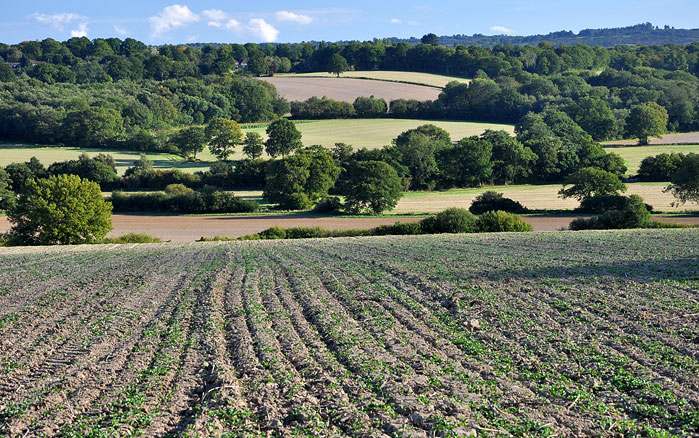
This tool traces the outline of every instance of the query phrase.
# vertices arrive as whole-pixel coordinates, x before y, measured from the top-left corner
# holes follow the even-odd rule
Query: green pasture
[[[673,152],[680,153],[699,153],[699,145],[650,145],[646,146],[625,146],[621,147],[613,146],[605,146],[606,152],[613,152],[619,154],[625,161],[628,168],[627,174],[630,176],[636,175],[643,159],[649,156],[654,156],[663,153],[669,153]]]

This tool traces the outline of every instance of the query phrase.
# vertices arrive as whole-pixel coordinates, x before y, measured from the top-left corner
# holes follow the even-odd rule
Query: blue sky
[[[296,42],[314,40],[364,40],[376,37],[419,37],[428,32],[444,35],[476,33],[526,35],[562,30],[578,31],[585,28],[618,27],[646,22],[683,28],[699,28],[699,0],[535,0],[525,1],[503,0],[447,0],[436,2],[405,0],[359,0],[338,2],[314,0],[297,1],[263,0],[241,2],[209,0],[187,2],[130,0],[104,1],[67,0],[59,1],[24,1],[4,0],[0,17],[0,42],[15,43],[26,40],[39,40],[49,37],[63,41],[73,36],[135,38],[150,44],[197,42]]]

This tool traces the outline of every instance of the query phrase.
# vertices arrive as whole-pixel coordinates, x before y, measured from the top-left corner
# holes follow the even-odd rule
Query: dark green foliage
[[[264,149],[264,142],[262,137],[260,133],[254,132],[248,132],[245,137],[243,145],[243,153],[250,159],[254,160],[262,156]]]
[[[572,230],[597,229],[621,229],[645,227],[650,222],[650,213],[646,207],[642,198],[637,195],[631,195],[620,199],[612,209],[606,211],[600,216],[587,219],[579,218],[573,221],[569,227]]]
[[[626,192],[626,186],[615,174],[599,169],[591,167],[586,167],[572,174],[565,179],[564,188],[560,190],[559,195],[564,198],[574,198],[580,201],[587,199],[593,196],[606,195],[614,195],[621,191]],[[568,185],[572,186],[567,189],[564,189]]]
[[[324,229],[320,227],[295,227],[286,229],[286,238],[291,239],[316,238],[323,238],[330,237],[332,234],[330,230]]]
[[[639,139],[639,144],[644,145],[648,144],[648,138],[660,136],[666,132],[668,120],[668,113],[666,109],[654,102],[649,102],[633,107],[626,121],[626,129],[628,135]]]
[[[332,55],[328,63],[327,70],[329,73],[336,74],[338,78],[341,73],[345,72],[345,71],[349,70],[349,65],[346,59],[340,54],[337,53]]]
[[[601,214],[607,211],[615,209],[623,209],[627,202],[627,198],[620,195],[596,195],[582,201],[580,205],[576,210],[580,212],[587,213]],[[652,212],[653,208],[651,205],[645,203],[647,211]]]
[[[357,117],[362,118],[379,118],[385,116],[388,110],[388,104],[384,99],[376,98],[373,96],[368,97],[357,97],[353,104]]]
[[[5,172],[8,174],[10,187],[12,191],[19,193],[29,180],[37,176],[26,163],[10,163],[5,168]]]
[[[474,199],[469,209],[470,212],[474,214],[481,214],[490,211],[503,211],[511,213],[526,213],[527,209],[518,202],[503,196],[503,193],[498,193],[494,191],[486,191]]]
[[[76,175],[99,184],[102,190],[110,190],[118,187],[119,183],[119,178],[115,172],[115,168],[111,166],[111,160],[106,156],[93,159],[84,153],[76,160],[71,160],[63,162],[58,162],[50,165],[46,172],[50,175],[58,175],[65,174]]]
[[[173,184],[182,184],[191,188],[199,188],[202,184],[201,177],[196,174],[187,173],[179,169],[159,170],[141,170],[138,168],[133,167],[128,169],[121,181],[122,187],[130,189],[141,189],[162,190],[167,186]]]
[[[287,239],[287,234],[286,230],[276,226],[267,229],[259,233],[258,233],[261,239]]]
[[[295,101],[290,103],[290,111],[293,118],[298,119],[339,119],[352,118],[357,114],[353,105],[347,102],[334,100],[323,96],[322,98],[312,97],[302,102]]]
[[[373,229],[372,234],[377,236],[388,235],[419,235],[425,233],[422,227],[422,222],[413,222],[405,223],[397,222],[393,225],[385,225],[379,226]]]
[[[193,126],[180,130],[170,139],[174,146],[178,149],[181,156],[186,159],[195,160],[197,154],[203,150],[207,140],[205,132],[203,128]]]
[[[89,243],[102,239],[112,228],[111,215],[112,205],[104,201],[98,185],[74,175],[59,175],[36,181],[30,180],[23,189],[16,203],[8,212],[8,217],[11,223],[10,240],[12,244],[29,245],[73,244]]]
[[[341,188],[341,192],[345,197],[345,207],[347,211],[354,213],[360,213],[367,210],[377,214],[395,207],[402,194],[402,187],[400,178],[394,168],[382,161],[360,161],[353,164],[347,171],[346,178]]]
[[[671,184],[664,190],[672,192],[673,196],[677,199],[679,203],[683,203],[690,202],[699,203],[699,154],[689,153],[684,159],[682,164],[672,177]]]
[[[493,173],[492,152],[492,144],[488,141],[476,138],[464,138],[453,147],[443,149],[437,153],[437,160],[440,171],[440,186],[445,188],[456,187],[470,187],[479,186],[490,181]]]
[[[297,129],[293,123],[287,119],[282,118],[275,121],[268,126],[266,132],[269,138],[265,143],[267,153],[272,157],[285,156],[298,149],[304,146],[301,141],[302,134]]]
[[[15,202],[16,198],[16,194],[12,190],[12,181],[8,173],[0,167],[0,210],[6,210],[13,206]]]
[[[670,153],[662,153],[658,155],[644,158],[641,163],[637,176],[641,181],[670,181],[675,173],[681,166],[686,155],[679,153],[672,152]]]
[[[127,233],[114,238],[107,238],[103,239],[100,243],[109,244],[131,244],[136,243],[140,244],[145,243],[161,243],[162,241],[160,238],[141,233]]]
[[[527,232],[534,231],[532,227],[518,216],[504,211],[490,211],[481,215],[478,219],[476,225],[478,232]]]
[[[321,214],[338,214],[342,211],[343,207],[342,203],[340,198],[336,196],[332,196],[321,199],[313,208],[313,212]]]
[[[174,193],[157,192],[153,193],[141,193],[129,194],[118,191],[112,193],[111,201],[115,212],[144,212],[167,213],[245,213],[258,211],[259,207],[256,202],[241,199],[230,193],[214,190],[206,190],[198,192],[192,191],[169,190]]]
[[[449,208],[432,217],[427,218],[421,221],[421,228],[423,232],[428,234],[449,233],[472,233],[477,231],[477,221],[475,216],[466,209],[458,208]]]

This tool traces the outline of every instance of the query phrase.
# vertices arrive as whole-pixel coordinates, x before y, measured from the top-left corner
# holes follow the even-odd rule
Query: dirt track
[[[379,218],[342,218],[330,217],[271,215],[243,216],[151,216],[129,215],[112,215],[114,229],[108,236],[113,237],[128,233],[145,233],[171,242],[191,242],[203,237],[223,236],[228,237],[238,237],[262,231],[273,226],[286,227],[319,227],[338,230],[349,229],[365,229],[397,222],[416,222],[422,218],[399,217]],[[566,228],[574,216],[568,217],[524,217],[524,220],[532,225],[535,231],[555,231]],[[699,217],[675,218],[657,218],[664,221],[691,224],[699,224]],[[6,217],[0,217],[0,233],[9,230],[10,225]]]
[[[321,97],[325,96],[331,99],[349,102],[353,102],[358,97],[367,97],[372,96],[384,99],[388,102],[399,98],[408,99],[416,99],[420,101],[435,100],[439,95],[441,90],[437,88],[410,84],[396,83],[358,79],[342,78],[301,78],[279,77],[260,78],[275,85],[281,96],[291,101],[298,101],[305,100],[311,97]]]

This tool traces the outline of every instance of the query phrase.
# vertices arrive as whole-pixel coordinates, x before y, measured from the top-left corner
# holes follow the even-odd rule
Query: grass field
[[[501,129],[513,132],[512,125],[504,125],[469,122],[446,122],[403,119],[350,119],[346,120],[327,120],[298,123],[297,127],[303,134],[302,140],[305,145],[321,145],[332,148],[336,142],[343,142],[358,147],[374,148],[389,145],[392,139],[405,131],[427,123],[434,124],[448,131],[455,140],[474,135],[479,135],[487,129]],[[50,147],[16,144],[0,144],[0,167],[15,162],[26,162],[34,155],[47,166],[53,162],[75,159],[84,151],[93,156],[101,152],[112,154],[116,159],[119,172],[123,173],[139,156],[140,152],[100,149],[86,149],[58,147]],[[154,161],[156,168],[177,168],[188,171],[206,170],[216,158],[206,149],[198,155],[200,162],[187,162],[180,157],[168,154],[148,153],[149,158]],[[251,131],[259,132],[266,138],[265,132],[266,126],[257,124],[255,128],[244,128],[244,132]],[[244,158],[240,145],[234,154],[233,159]]]
[[[444,88],[448,82],[455,81],[468,84],[471,80],[463,78],[441,75],[425,73],[397,71],[348,71],[340,75],[341,78],[351,78],[393,82],[399,82],[430,86],[440,88]],[[313,72],[315,73],[291,74],[276,74],[275,77],[310,77],[333,78],[337,75],[323,72]]]
[[[397,214],[418,213],[435,213],[450,207],[457,207],[468,208],[475,197],[487,190],[493,190],[503,193],[507,197],[522,203],[526,207],[532,209],[573,209],[579,205],[578,201],[571,199],[562,199],[558,197],[558,191],[563,187],[559,183],[550,185],[520,185],[446,190],[448,191],[418,192],[407,192],[392,212]],[[695,211],[699,210],[699,205],[692,203],[688,203],[683,206],[674,207],[670,204],[676,199],[669,193],[662,193],[668,183],[629,183],[627,194],[638,194],[657,211],[672,212]]]
[[[94,246],[67,248],[0,248],[0,436],[60,436],[64,437],[151,436],[301,437],[626,436],[683,437],[696,433],[699,404],[698,319],[699,232],[685,230],[462,235],[251,242],[221,244]]]
[[[619,154],[626,161],[628,169],[627,174],[631,176],[636,175],[640,166],[641,161],[648,156],[654,156],[663,153],[677,152],[678,153],[699,153],[699,143],[692,145],[659,145],[639,146],[617,147],[605,147],[606,152],[613,152]]]

